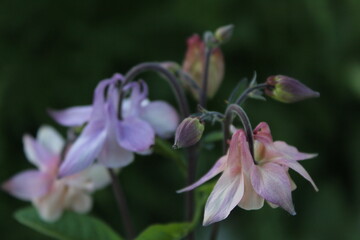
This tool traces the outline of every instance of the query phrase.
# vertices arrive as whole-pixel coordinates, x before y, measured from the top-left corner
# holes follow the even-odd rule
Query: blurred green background
[[[181,63],[186,49],[185,41],[188,36],[231,23],[236,26],[232,40],[223,47],[226,63],[226,74],[224,82],[215,98],[209,104],[209,109],[223,111],[225,106],[224,100],[239,80],[244,77],[251,77],[256,69],[260,83],[269,75],[282,74],[294,77],[321,93],[321,98],[288,105],[269,100],[265,102],[250,100],[244,105],[254,126],[261,121],[267,121],[271,126],[274,139],[283,140],[305,152],[319,152],[319,157],[303,162],[303,166],[307,169],[321,190],[316,194],[310,184],[296,174],[291,173],[299,188],[292,194],[298,215],[294,217],[282,210],[265,206],[261,211],[245,211],[237,207],[221,225],[220,239],[360,239],[360,25],[360,1],[356,0],[304,0],[298,1],[280,0],[266,1],[258,0],[248,1],[226,0],[191,1],[187,0],[171,1],[160,0],[146,1],[45,1],[0,0],[0,182],[20,171],[31,167],[23,154],[21,137],[25,133],[35,134],[41,124],[55,124],[46,113],[47,108],[58,108],[91,103],[93,90],[99,80],[109,77],[115,72],[125,73],[130,67],[141,62],[173,60]],[[163,223],[182,220],[182,210],[183,196],[175,193],[184,183],[173,162],[156,155],[140,158],[121,172],[120,179],[123,183],[138,232],[151,223]],[[29,205],[0,191],[0,226],[2,239],[48,239],[17,223],[12,216],[14,210]],[[96,202],[92,214],[101,217],[115,229],[121,231],[121,223],[110,188],[95,193]],[[154,74],[144,75],[150,86],[150,98],[165,99],[175,104],[171,90]],[[214,149],[218,154],[205,150],[199,160],[198,176],[204,173],[221,154],[220,142]],[[208,239],[210,227],[197,229],[198,239]],[[58,130],[65,134],[65,128],[56,126]]]

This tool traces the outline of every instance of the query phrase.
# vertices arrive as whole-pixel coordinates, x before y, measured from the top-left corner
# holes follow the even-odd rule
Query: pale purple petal
[[[268,201],[272,203],[280,206],[293,215],[296,214],[293,206],[291,194],[291,184],[288,176],[284,168],[278,164],[272,163],[268,163],[261,166],[256,165],[252,168],[251,175],[251,182],[253,186],[255,191],[261,196]]]
[[[264,198],[257,194],[254,190],[250,180],[248,177],[244,177],[244,186],[245,186],[244,190],[244,194],[238,206],[246,210],[256,210],[262,208],[264,204]]]
[[[23,138],[24,151],[26,156],[28,160],[40,169],[45,171],[49,169],[53,169],[54,165],[58,163],[58,156],[52,153],[42,145],[29,135],[24,135]]]
[[[45,173],[35,170],[27,170],[16,175],[2,185],[2,188],[7,191],[12,195],[20,199],[27,200],[32,200],[38,198],[47,194],[54,180],[52,177]]]
[[[174,133],[179,123],[179,117],[176,111],[172,106],[167,103],[163,101],[154,101],[149,103],[149,104],[142,108],[141,112],[140,117],[149,123],[154,129],[156,134],[163,138],[170,138]]]
[[[115,133],[113,129],[111,133],[108,131],[106,139],[103,147],[98,159],[101,164],[107,167],[112,168],[117,168],[124,167],[128,165],[132,162],[134,158],[134,154],[132,152],[125,149],[120,146],[116,139]]]
[[[55,121],[64,126],[72,127],[73,126],[80,126],[89,121],[92,110],[92,106],[75,106],[77,107],[73,107],[62,110],[48,110],[49,114]]]
[[[105,98],[105,91],[108,86],[113,83],[113,80],[109,79],[105,79],[107,80],[102,80],[97,86],[94,93],[93,102],[93,106],[92,104],[93,110],[90,117],[92,121],[94,120],[98,121],[99,120],[103,120],[106,113],[105,108],[106,99]]]
[[[105,141],[106,135],[106,131],[103,122],[99,121],[97,122],[90,122],[85,128],[79,137],[71,147],[66,156],[64,161],[60,167],[59,174],[60,177],[63,177],[74,174],[83,170],[90,166],[95,160],[99,155],[103,147]]]
[[[122,147],[130,151],[138,152],[144,151],[150,148],[154,144],[155,134],[153,128],[145,121],[135,117],[130,117],[118,122],[118,128],[116,133],[118,142]]]
[[[318,189],[311,177],[308,173],[298,162],[294,161],[287,161],[286,165],[292,169],[297,172],[303,177],[311,183],[315,190],[316,191],[318,191]]]
[[[291,146],[282,141],[275,141],[274,144],[275,148],[282,153],[285,158],[289,160],[303,160],[313,158],[317,156],[317,154],[304,153],[300,152],[299,152],[297,148],[293,146]]]
[[[37,139],[38,143],[45,147],[46,149],[50,150],[53,154],[58,155],[60,155],[65,143],[64,140],[60,134],[53,128],[49,126],[45,125],[40,127],[37,134]]]
[[[254,135],[254,139],[257,140],[266,145],[271,144],[273,141],[270,129],[267,123],[266,122],[262,122],[257,125],[257,126],[253,131]]]
[[[244,193],[244,178],[243,174],[237,174],[233,175],[230,169],[225,169],[225,170],[215,186],[208,199],[206,204],[205,209],[203,224],[205,226],[215,222],[221,221],[227,217],[233,209],[234,207],[238,205]]]
[[[187,187],[177,191],[177,193],[180,193],[192,190],[197,187],[209,180],[221,172],[224,171],[226,164],[227,159],[227,155],[226,155],[222,157],[221,157],[209,171],[210,172],[208,172],[196,182],[193,184]]]

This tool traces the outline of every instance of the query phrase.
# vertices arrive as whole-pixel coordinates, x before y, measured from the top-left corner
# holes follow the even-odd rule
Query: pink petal
[[[248,171],[254,163],[253,164],[253,159],[250,152],[249,147],[244,130],[240,129],[241,130],[238,130],[234,133],[230,142],[228,163],[229,167],[238,172],[241,170],[241,166],[246,170],[244,171]]]
[[[314,182],[313,181],[311,177],[308,173],[298,162],[294,161],[287,161],[286,165],[292,169],[297,172],[303,177],[311,183],[315,190],[316,191],[318,191],[318,189]]]
[[[80,126],[89,121],[90,120],[90,116],[93,109],[93,107],[91,106],[75,106],[77,107],[73,107],[62,110],[48,110],[49,114],[55,121],[64,126],[69,126],[67,127],[76,126]]]
[[[154,144],[155,133],[152,127],[145,121],[135,117],[129,117],[119,122],[118,123],[118,128],[116,133],[117,135],[117,140],[120,145],[124,148],[130,151],[139,152],[147,150]]]
[[[29,161],[42,170],[46,170],[51,169],[57,164],[58,158],[55,154],[52,153],[42,145],[29,135],[24,135],[23,138],[24,152]]]
[[[27,200],[32,200],[40,197],[44,195],[49,191],[51,186],[53,183],[53,178],[45,173],[35,170],[27,170],[16,175],[9,180],[3,184],[2,188],[7,191],[12,195],[20,199]]]
[[[288,176],[284,168],[278,164],[272,163],[268,163],[261,166],[255,164],[251,172],[251,182],[253,186],[255,191],[261,196],[268,201],[272,203],[280,206],[293,215],[296,214],[293,206],[291,194],[291,184]]]
[[[254,130],[254,139],[259,141],[263,143],[264,144],[271,144],[273,141],[270,129],[267,123],[266,122],[262,122],[258,124],[258,125]]]
[[[79,137],[71,147],[66,156],[64,161],[60,167],[59,174],[60,177],[63,177],[74,174],[83,170],[90,166],[95,160],[99,155],[103,147],[105,141],[106,135],[106,131],[103,122],[99,121],[97,122],[90,122],[85,128]]]
[[[141,118],[149,123],[154,129],[156,134],[163,138],[170,138],[174,133],[179,123],[179,117],[176,111],[172,106],[167,103],[163,101],[154,101],[149,103],[149,104],[142,108],[140,115]]]
[[[244,177],[244,186],[245,186],[244,190],[244,194],[238,206],[246,210],[256,210],[262,208],[264,204],[264,198],[257,194],[254,190],[250,180],[248,177]]]
[[[221,157],[209,171],[210,172],[208,172],[196,182],[193,184],[187,187],[177,191],[177,193],[180,193],[192,190],[197,187],[209,180],[221,172],[225,169],[227,159],[227,155]]]
[[[222,220],[226,218],[230,213],[234,207],[238,205],[244,193],[244,178],[243,174],[239,174],[233,175],[230,169],[225,169],[225,170],[215,186],[206,203],[203,224],[205,226]]]
[[[292,160],[303,160],[313,158],[317,156],[317,154],[312,154],[299,152],[297,148],[293,146],[291,146],[282,141],[275,141],[274,144],[275,148],[287,159]]]

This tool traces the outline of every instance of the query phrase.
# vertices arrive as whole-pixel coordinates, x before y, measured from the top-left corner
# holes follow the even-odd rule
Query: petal
[[[244,195],[239,204],[239,208],[240,207],[246,210],[256,210],[262,208],[264,204],[264,198],[259,195],[254,191],[253,187],[249,178],[245,177],[244,178],[244,187],[245,185],[244,191]]]
[[[27,170],[16,175],[2,185],[2,188],[8,192],[12,195],[20,199],[25,200],[31,200],[42,196],[48,193],[52,184],[53,184],[53,179],[49,175],[39,171],[35,170]]]
[[[269,126],[266,122],[260,122],[256,128],[255,128],[253,132],[254,134],[254,139],[259,141],[264,144],[271,144],[273,141],[271,133]]]
[[[65,196],[67,191],[65,185],[64,185],[59,182],[57,182],[54,186],[52,190],[48,194],[41,198],[34,200],[33,203],[37,209],[41,218],[45,221],[49,222],[53,222],[59,219],[60,218],[65,207]]]
[[[298,162],[294,161],[287,161],[286,165],[292,169],[297,172],[303,177],[311,183],[315,190],[316,191],[318,191],[318,189],[314,182],[313,181],[311,177],[308,173]]]
[[[29,161],[42,170],[51,169],[58,163],[58,156],[52,153],[46,148],[32,137],[29,135],[24,135],[23,138],[24,152]]]
[[[291,184],[288,176],[284,168],[278,164],[272,163],[268,163],[261,166],[255,164],[251,172],[251,182],[255,191],[261,196],[268,201],[272,203],[280,206],[293,215],[296,214],[293,206],[291,194]]]
[[[180,193],[192,190],[197,187],[209,180],[224,170],[226,165],[227,159],[227,155],[221,157],[210,170],[209,172],[208,172],[196,182],[193,184],[187,187],[177,191],[177,193]]]
[[[284,155],[284,157],[290,160],[303,160],[313,158],[317,156],[317,154],[312,154],[299,152],[297,148],[293,146],[291,146],[282,141],[275,141],[274,144],[275,148]]]
[[[41,126],[37,134],[37,141],[43,146],[54,154],[56,155],[60,155],[65,143],[64,140],[60,134],[53,128],[45,125],[46,126]]]
[[[163,101],[154,101],[149,103],[149,104],[142,108],[140,115],[141,118],[149,123],[154,129],[156,134],[163,138],[170,138],[174,133],[179,123],[179,117],[176,111],[172,106],[167,103]]]
[[[49,115],[57,122],[62,125],[65,126],[71,127],[72,126],[80,126],[89,121],[90,119],[91,113],[93,109],[92,106],[75,106],[77,107],[73,107],[62,110],[48,110]]]
[[[236,131],[233,135],[230,143],[228,164],[233,170],[234,172],[237,168],[237,172],[241,170],[241,166],[245,169],[246,173],[250,169],[253,164],[254,166],[253,159],[250,152],[249,147],[244,130],[241,129]]]
[[[65,208],[70,209],[78,213],[85,213],[91,210],[93,201],[91,197],[86,193],[80,189],[70,187],[66,193],[65,202]]]
[[[116,139],[115,133],[112,131],[113,132],[108,132],[104,145],[98,159],[99,159],[99,162],[107,167],[112,168],[117,168],[124,167],[130,164],[134,159],[134,154],[131,152],[125,149],[120,146]]]
[[[74,174],[83,170],[90,166],[95,160],[99,155],[101,151],[105,141],[106,136],[106,132],[103,121],[98,121],[96,122],[90,122],[85,128],[79,137],[71,147],[66,156],[64,161],[60,167],[59,174],[60,177],[63,177]]]
[[[96,88],[94,93],[93,102],[93,110],[90,117],[93,120],[100,120],[104,119],[105,113],[105,105],[106,101],[105,96],[105,91],[106,89],[109,85],[114,83],[115,82],[111,79],[107,79],[100,81]]]
[[[153,128],[146,122],[138,118],[134,117],[130,117],[118,122],[118,128],[116,133],[117,135],[117,140],[120,145],[124,148],[130,151],[140,152],[149,149],[154,143],[155,134]]]
[[[103,188],[108,185],[111,181],[111,179],[108,171],[104,166],[97,164],[95,164],[87,170],[86,174],[87,176],[90,180],[93,186],[93,190],[95,190]]]
[[[239,174],[233,175],[230,169],[225,169],[225,170],[215,186],[208,199],[206,204],[205,209],[203,224],[205,226],[215,222],[221,221],[227,217],[233,209],[234,207],[238,205],[244,193],[244,178],[243,174]]]

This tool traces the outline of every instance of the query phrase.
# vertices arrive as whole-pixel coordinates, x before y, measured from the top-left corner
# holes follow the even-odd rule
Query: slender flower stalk
[[[129,212],[124,193],[120,183],[117,176],[114,171],[115,170],[109,169],[108,170],[111,178],[114,195],[117,203],[118,207],[122,220],[127,238],[129,240],[131,240],[135,238],[135,233],[131,218]]]
[[[265,83],[261,84],[259,84],[255,86],[248,88],[239,96],[235,102],[236,104],[240,105],[245,101],[249,94],[256,90],[260,89],[264,89],[270,86],[269,84]]]
[[[208,78],[209,74],[209,70],[210,60],[212,53],[212,48],[207,46],[206,45],[205,52],[205,57],[204,70],[202,84],[202,88],[200,99],[200,105],[205,108],[206,107],[207,99]]]
[[[223,126],[224,138],[224,145],[226,145],[228,140],[230,139],[230,126],[233,120],[233,113],[235,113],[240,119],[243,125],[246,136],[248,142],[251,155],[254,157],[254,141],[251,124],[245,112],[239,105],[235,104],[232,104],[227,107],[225,114],[225,117]],[[224,149],[226,149],[226,146],[223,146]]]

